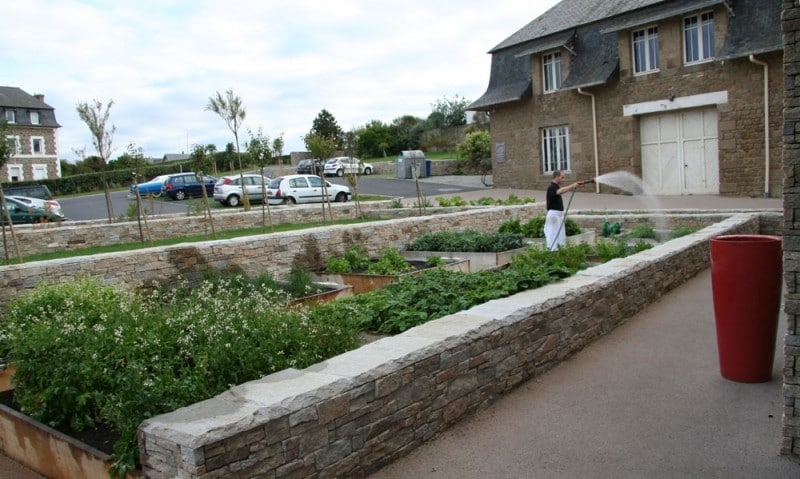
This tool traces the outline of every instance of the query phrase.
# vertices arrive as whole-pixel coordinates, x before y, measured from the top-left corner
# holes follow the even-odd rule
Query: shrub
[[[498,252],[521,248],[524,244],[522,235],[514,233],[486,233],[474,230],[464,230],[456,232],[447,231],[426,233],[417,238],[408,245],[408,251],[427,251],[450,252],[456,251],[465,252]]]
[[[647,224],[639,224],[634,227],[631,231],[628,236],[632,238],[643,238],[656,239],[656,233],[653,227]]]

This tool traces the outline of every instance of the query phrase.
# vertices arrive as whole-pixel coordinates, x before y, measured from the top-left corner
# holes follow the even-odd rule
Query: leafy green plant
[[[465,206],[470,203],[459,196],[456,195],[449,198],[441,197],[437,197],[436,199],[439,204],[439,206],[444,207],[452,207]]]
[[[679,225],[681,226],[677,226],[671,231],[670,236],[672,239],[677,238],[691,234],[697,231],[700,228],[687,226]]]
[[[524,234],[523,228],[521,222],[517,217],[513,219],[509,219],[502,223],[498,229],[498,233],[505,233]]]
[[[409,251],[427,251],[450,252],[456,251],[465,252],[501,252],[520,248],[524,246],[522,234],[513,233],[486,233],[474,230],[464,230],[456,232],[448,231],[426,233],[413,240],[408,246]]]
[[[391,202],[389,206],[390,208],[397,209],[404,208],[404,206],[401,199],[397,198],[395,198],[391,200]]]
[[[143,420],[208,398],[227,390],[231,384],[240,384],[289,367],[302,368],[359,346],[360,340],[352,311],[339,314],[310,313],[302,308],[286,308],[285,293],[250,286],[245,279],[230,280],[236,275],[223,275],[216,280],[163,292],[157,288],[140,293],[125,291],[87,279],[37,288],[33,293],[15,298],[6,312],[0,336],[0,363],[15,363],[15,399],[22,412],[43,423],[63,431],[90,429],[104,423],[120,436],[114,447],[115,470],[120,473],[137,465],[137,428]]]
[[[651,225],[647,224],[639,224],[634,226],[628,235],[631,238],[645,238],[654,239],[657,237],[656,233],[654,229]]]
[[[443,259],[439,256],[433,255],[426,257],[426,265],[429,267],[441,267],[445,265],[445,263]]]
[[[396,275],[414,269],[413,265],[406,259],[401,254],[397,248],[393,247],[387,247],[381,250],[378,260],[369,263],[365,271],[367,274],[382,275]]]
[[[604,262],[612,259],[625,257],[632,254],[652,248],[651,244],[642,240],[637,241],[634,245],[630,246],[621,238],[615,238],[607,240],[601,240],[596,243],[594,247],[595,254]]]
[[[544,225],[546,220],[545,216],[539,216],[532,218],[521,226],[522,233],[528,238],[544,238]],[[566,217],[564,221],[564,228],[567,236],[579,235],[582,231],[580,227],[576,221],[569,217]]]

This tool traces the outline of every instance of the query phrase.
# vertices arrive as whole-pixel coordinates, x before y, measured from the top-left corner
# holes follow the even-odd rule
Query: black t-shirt
[[[552,182],[549,186],[546,193],[546,210],[554,210],[563,211],[564,209],[562,196],[557,194],[557,190],[561,187],[554,182]]]

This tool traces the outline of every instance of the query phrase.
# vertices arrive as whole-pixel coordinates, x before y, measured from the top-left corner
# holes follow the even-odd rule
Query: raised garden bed
[[[438,256],[447,261],[453,261],[464,260],[468,262],[468,272],[474,272],[501,267],[510,263],[513,256],[528,249],[526,247],[500,252],[468,252],[450,251],[446,252],[438,251],[401,251],[402,256],[410,261],[419,261],[424,262],[429,256]]]
[[[352,294],[361,294],[383,286],[399,279],[404,276],[411,276],[419,274],[423,271],[431,268],[425,260],[408,261],[413,266],[413,270],[403,273],[391,275],[385,275],[369,274],[357,272],[345,273],[335,273],[323,271],[312,272],[312,276],[315,282],[319,282],[336,283],[352,287]],[[462,258],[442,258],[445,264],[439,267],[453,271],[470,272],[470,262]]]

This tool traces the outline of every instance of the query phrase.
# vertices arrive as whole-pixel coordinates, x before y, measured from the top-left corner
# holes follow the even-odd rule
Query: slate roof
[[[16,111],[16,121],[14,125],[19,126],[48,127],[53,128],[61,127],[56,121],[54,108],[43,101],[17,87],[0,86],[0,112],[4,112],[7,110],[12,110]],[[28,111],[39,111],[39,125],[31,125]],[[0,118],[5,118],[1,114]]]
[[[562,84],[561,91],[603,84],[618,78],[619,64],[617,45],[617,32],[724,3],[734,12],[730,19],[728,41],[722,48],[718,59],[735,58],[753,54],[782,50],[780,22],[781,4],[776,0],[563,0],[491,49],[492,61],[489,85],[484,95],[467,107],[468,110],[488,110],[499,104],[517,101],[532,94],[533,84],[530,69],[530,55],[565,46],[573,55],[569,74]]]

